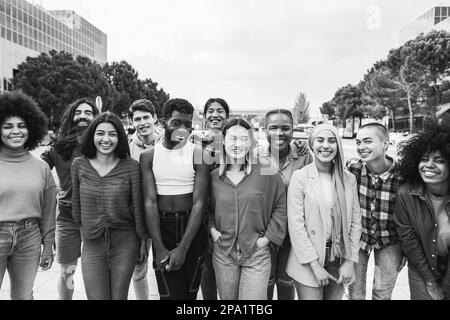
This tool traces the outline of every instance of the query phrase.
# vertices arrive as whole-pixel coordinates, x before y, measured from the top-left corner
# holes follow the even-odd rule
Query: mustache
[[[77,125],[82,122],[88,123],[88,125],[91,121],[89,119],[85,118],[80,118],[76,120],[75,119],[74,124]]]

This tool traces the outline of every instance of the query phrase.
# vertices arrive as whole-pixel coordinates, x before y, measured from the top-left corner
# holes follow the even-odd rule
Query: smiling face
[[[384,138],[377,128],[373,127],[364,127],[358,131],[356,139],[356,148],[359,155],[362,161],[366,162],[375,161],[385,158],[385,154],[389,146],[389,142],[388,139]]]
[[[233,163],[237,163],[241,164],[245,162],[245,156],[249,153],[251,145],[251,138],[248,130],[243,127],[239,125],[234,126],[227,129],[224,139],[224,148],[227,156],[231,161]]]
[[[276,151],[280,152],[288,150],[290,142],[292,141],[293,135],[293,125],[289,117],[286,114],[278,113],[270,115],[267,121],[266,127],[267,127],[266,131],[267,139],[270,145],[272,151]]]
[[[115,152],[118,145],[119,138],[118,137],[118,133],[114,126],[110,123],[100,123],[97,127],[94,134],[94,144],[97,150],[97,152],[103,155],[109,155]]]
[[[165,124],[165,139],[173,144],[178,144],[183,143],[187,140],[189,136],[192,131],[192,114],[181,113],[177,111],[173,111],[171,118],[168,119]]]
[[[425,184],[436,185],[440,184],[449,183],[449,164],[447,160],[443,157],[440,151],[434,151],[436,152],[431,152],[422,156],[419,163],[418,167],[419,173]]]
[[[324,130],[318,134],[315,138],[313,142],[312,150],[315,156],[316,160],[322,163],[327,164],[333,161],[337,154],[338,150],[337,138],[330,130]]]
[[[223,128],[226,124],[227,119],[227,115],[224,107],[220,104],[216,102],[214,102],[208,106],[205,116],[205,117],[208,129],[213,130],[222,130]]]
[[[142,137],[146,137],[152,135],[154,132],[154,127],[155,119],[150,112],[137,110],[133,112],[132,123],[133,127],[137,130],[138,135]]]
[[[6,118],[5,122],[1,126],[1,144],[6,147],[13,150],[18,150],[23,148],[25,144],[29,137],[29,133],[25,121],[19,117],[14,116],[12,117]]]
[[[94,117],[93,109],[90,105],[86,103],[82,103],[76,109],[75,108],[73,121],[76,126],[81,127],[87,127],[93,121]]]

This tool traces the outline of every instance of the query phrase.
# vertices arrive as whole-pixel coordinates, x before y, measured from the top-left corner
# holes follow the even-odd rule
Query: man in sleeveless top
[[[207,232],[201,225],[204,212],[204,207],[209,191],[209,166],[203,163],[204,156],[202,149],[189,142],[189,136],[192,130],[192,119],[194,108],[189,102],[183,99],[171,99],[163,106],[163,115],[165,120],[163,141],[141,154],[140,159],[147,225],[152,237],[153,262],[160,296],[161,300],[195,300],[199,288],[202,264],[207,243]]]

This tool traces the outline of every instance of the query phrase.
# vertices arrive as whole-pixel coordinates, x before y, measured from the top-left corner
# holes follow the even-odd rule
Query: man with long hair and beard
[[[62,118],[62,124],[56,139],[40,157],[47,162],[51,169],[55,168],[60,182],[60,190],[57,197],[58,203],[57,207],[56,228],[56,241],[57,261],[61,266],[58,284],[58,292],[60,300],[71,300],[74,292],[73,278],[77,265],[78,259],[81,255],[81,236],[79,226],[73,221],[72,214],[72,196],[71,165],[74,158],[80,156],[79,149],[83,134],[96,115],[98,115],[99,111],[94,102],[88,98],[82,98],[69,105],[65,111]]]

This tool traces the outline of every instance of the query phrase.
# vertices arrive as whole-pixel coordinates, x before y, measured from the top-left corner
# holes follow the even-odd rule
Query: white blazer
[[[320,287],[309,264],[316,260],[323,266],[325,261],[326,245],[326,223],[325,216],[327,210],[316,164],[314,162],[299,170],[295,171],[292,176],[288,190],[287,200],[289,236],[292,244],[287,264],[286,272],[295,280],[307,286]],[[351,250],[345,258],[357,263],[359,255],[361,231],[361,212],[358,197],[356,177],[348,171],[344,169],[344,184],[347,209],[342,213],[347,215],[349,234],[343,236],[348,236]]]

